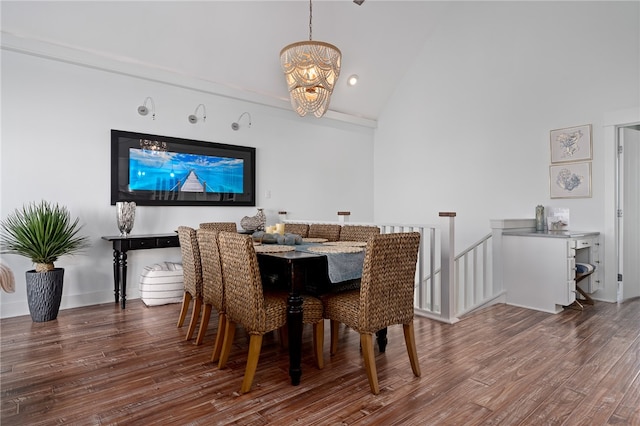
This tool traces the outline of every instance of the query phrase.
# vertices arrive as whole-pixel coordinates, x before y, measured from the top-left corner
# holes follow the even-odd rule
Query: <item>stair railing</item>
[[[382,233],[409,232],[420,232],[421,240],[416,271],[416,290],[414,294],[414,306],[415,314],[451,324],[457,322],[461,316],[494,300],[498,295],[492,293],[493,289],[492,281],[491,234],[484,237],[455,257],[455,212],[440,212],[439,216],[443,221],[442,225],[382,223],[363,222],[359,223],[349,222],[349,225],[378,226]],[[280,219],[285,223],[334,223],[345,224],[348,220],[347,212],[339,212],[339,221],[294,220]]]

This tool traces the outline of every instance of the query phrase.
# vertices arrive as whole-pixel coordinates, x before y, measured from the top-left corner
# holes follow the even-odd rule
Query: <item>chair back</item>
[[[300,223],[285,223],[285,233],[289,233],[299,235],[304,238],[308,237],[309,226],[308,224]]]
[[[193,297],[202,298],[202,272],[200,252],[196,232],[193,228],[185,226],[178,226],[178,233],[182,259],[184,283],[184,287]]]
[[[227,232],[220,232],[218,238],[223,276],[225,285],[224,300],[226,314],[230,321],[243,325],[249,334],[263,334],[266,321],[266,310],[258,262],[251,236]]]
[[[202,228],[197,231],[197,237],[200,251],[203,282],[203,289],[202,291],[204,304],[212,304],[219,313],[224,312],[224,289],[218,240],[219,230]]]
[[[366,242],[370,236],[380,234],[380,228],[376,226],[358,225],[343,225],[340,232],[339,241],[355,241]]]
[[[203,223],[200,223],[199,227],[202,229],[214,229],[220,231],[233,232],[237,232],[237,226],[235,222],[207,222]]]
[[[341,226],[340,224],[322,224],[314,223],[309,225],[308,237],[313,238],[324,238],[330,241],[338,241],[340,236]]]
[[[376,235],[370,238],[367,244],[360,290],[359,325],[359,331],[372,333],[394,324],[409,324],[414,318],[414,288],[417,259],[421,233],[415,232],[408,233],[395,233]]]

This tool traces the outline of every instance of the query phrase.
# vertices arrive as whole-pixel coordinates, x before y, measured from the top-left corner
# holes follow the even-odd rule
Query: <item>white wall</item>
[[[490,232],[489,219],[533,218],[536,205],[570,208],[572,230],[603,231],[609,227],[605,222],[605,201],[614,189],[605,173],[604,117],[610,111],[640,106],[640,3],[634,2],[453,2],[450,19],[443,20],[407,72],[380,119],[375,138],[375,221],[385,221],[392,217],[407,222],[423,222],[443,211],[457,211],[457,252]],[[593,124],[593,144],[592,197],[581,199],[549,199],[550,130],[584,124]],[[606,286],[615,286],[615,282],[607,279]],[[615,250],[614,246],[606,246],[605,251]]]
[[[79,216],[93,245],[84,255],[62,258],[55,265],[66,269],[62,308],[113,301],[112,248],[101,236],[118,234],[115,218],[115,207],[110,205],[110,130],[115,129],[257,147],[257,206],[265,208],[269,224],[278,221],[278,210],[287,210],[291,219],[337,220],[337,211],[350,210],[352,221],[371,221],[373,217],[373,129],[327,120],[301,119],[292,111],[246,103],[199,91],[2,49],[1,218],[26,203],[43,199],[67,205],[73,216]],[[138,206],[133,230],[136,234],[170,232],[182,225],[197,227],[200,222],[218,220],[239,222],[243,216],[256,214],[254,207],[152,207]],[[16,277],[16,293],[0,293],[2,317],[28,314],[23,272],[33,268],[29,260],[13,255],[3,255],[2,260],[12,268]],[[129,252],[128,298],[138,297],[138,278],[144,266],[162,260],[180,261],[179,248]],[[153,97],[156,107],[156,120],[138,115],[137,108],[147,96]],[[200,102],[207,106],[207,122],[192,125],[186,119]],[[233,131],[230,126],[246,110],[252,115],[252,127],[248,128],[244,117],[240,131]],[[263,197],[268,189],[272,198]]]

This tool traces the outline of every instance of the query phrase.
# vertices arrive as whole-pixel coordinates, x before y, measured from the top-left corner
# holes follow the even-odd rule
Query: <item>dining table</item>
[[[358,288],[362,272],[365,254],[363,242],[327,242],[319,240],[308,239],[301,244],[290,245],[278,244],[262,244],[255,246],[263,285],[268,288],[288,291],[287,310],[288,344],[290,363],[289,373],[292,385],[299,385],[302,372],[301,366],[303,321],[303,294],[319,296],[325,293]],[[180,247],[177,233],[118,236],[103,236],[102,239],[111,242],[113,246],[113,266],[115,303],[121,302],[121,309],[125,308],[126,298],[127,252],[133,250],[175,247]],[[386,328],[376,333],[379,350],[384,353],[387,343],[387,332]],[[348,247],[359,247],[360,249],[348,249]]]
[[[292,385],[299,385],[302,373],[301,363],[302,355],[303,311],[303,294],[308,293],[316,296],[339,289],[352,288],[359,288],[359,281],[361,277],[365,254],[363,246],[358,250],[345,250],[317,247],[323,243],[312,242],[289,246],[285,249],[279,249],[277,245],[256,245],[256,250],[263,286],[268,289],[286,290],[288,294],[287,307],[288,344],[290,362],[289,371]],[[385,351],[387,341],[386,328],[376,333],[380,353]]]

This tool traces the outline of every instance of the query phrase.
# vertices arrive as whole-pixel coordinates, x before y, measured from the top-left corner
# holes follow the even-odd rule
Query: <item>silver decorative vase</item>
[[[264,231],[265,229],[266,217],[262,208],[258,208],[258,213],[254,216],[246,216],[242,218],[240,223],[242,228],[247,231]]]
[[[265,231],[266,217],[262,208],[257,208],[258,211],[255,217],[257,218],[258,223],[257,230],[260,231]]]
[[[536,230],[537,232],[541,232],[544,231],[544,206],[540,205],[536,206],[536,218],[535,216]]]
[[[127,237],[130,233],[134,225],[136,204],[135,202],[117,202],[116,204],[117,222],[118,228],[120,232],[120,236]]]

